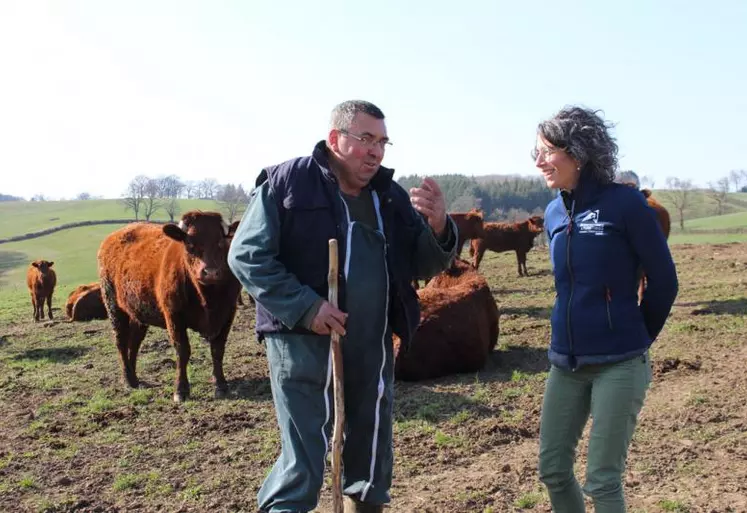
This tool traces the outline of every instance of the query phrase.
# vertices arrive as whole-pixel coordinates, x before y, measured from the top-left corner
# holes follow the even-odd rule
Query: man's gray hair
[[[614,181],[618,163],[618,146],[609,131],[614,125],[603,120],[598,111],[576,106],[566,106],[551,118],[540,123],[538,127],[538,134],[552,145],[565,151],[580,164],[582,173],[587,173],[600,183],[609,183]]]
[[[641,184],[640,185],[640,180],[638,176],[634,171],[630,170],[626,170],[624,171],[620,171],[617,175],[615,181],[619,183],[633,183],[636,187],[640,188]]]
[[[355,115],[359,113],[363,113],[371,116],[377,119],[384,119],[385,117],[382,111],[376,106],[369,102],[361,100],[351,100],[340,103],[333,108],[330,121],[330,129],[343,130],[349,130]]]

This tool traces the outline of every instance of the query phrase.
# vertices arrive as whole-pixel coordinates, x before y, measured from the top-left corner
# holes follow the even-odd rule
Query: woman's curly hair
[[[604,121],[599,114],[600,110],[592,110],[577,106],[566,106],[551,118],[540,123],[537,130],[539,135],[549,143],[555,147],[563,150],[580,163],[582,173],[591,175],[594,179],[602,183],[609,183],[614,181],[618,163],[618,146],[613,136],[608,132],[615,124]]]

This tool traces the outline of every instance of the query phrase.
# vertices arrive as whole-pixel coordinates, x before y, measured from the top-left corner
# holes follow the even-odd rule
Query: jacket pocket
[[[611,313],[611,305],[612,297],[610,287],[606,285],[604,287],[604,293],[606,309],[607,318],[609,329],[613,331],[613,325]]]

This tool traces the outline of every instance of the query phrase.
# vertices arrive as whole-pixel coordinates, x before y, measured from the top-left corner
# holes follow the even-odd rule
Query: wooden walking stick
[[[342,463],[341,459],[344,427],[345,423],[344,384],[342,351],[339,334],[331,330],[331,341],[335,421],[332,442],[332,479],[333,513],[343,513],[342,474]],[[329,239],[328,301],[332,306],[338,308],[338,247],[336,239]]]

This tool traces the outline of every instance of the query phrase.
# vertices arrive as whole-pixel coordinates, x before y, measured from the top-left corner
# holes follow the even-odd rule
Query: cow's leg
[[[529,276],[526,268],[526,257],[527,253],[522,251],[516,251],[517,258],[519,270],[519,276]]]
[[[518,275],[521,277],[523,275],[521,261],[521,252],[517,249],[515,252],[517,261],[518,271]]]
[[[458,259],[461,255],[464,243],[467,241],[462,237],[461,233],[458,237],[457,245],[456,250],[456,256]]]
[[[32,293],[31,296],[32,305],[33,309],[33,319],[35,323],[39,320],[38,316],[37,301],[35,294]]]
[[[115,311],[110,311],[110,317],[115,335],[116,345],[118,350],[123,379],[127,385],[133,388],[137,388],[139,383],[133,368],[130,365],[130,357],[129,353],[130,347],[130,330],[131,322],[129,316],[123,311],[119,309]]]
[[[478,269],[485,252],[485,248],[482,244],[478,244],[475,249],[474,254],[473,260],[473,264],[476,270]]]
[[[213,367],[213,378],[215,387],[214,398],[221,399],[226,397],[228,390],[228,386],[224,375],[223,362],[227,338],[231,328],[232,322],[228,322],[217,336],[209,340]]]
[[[53,294],[54,293],[50,292],[46,299],[47,305],[47,311],[49,319],[51,320],[53,319],[52,308],[52,298]]]
[[[147,332],[148,326],[130,320],[128,328],[128,361],[129,371],[134,379],[134,381],[139,383],[136,373],[137,359],[140,346]]]
[[[45,298],[42,296],[37,296],[36,304],[37,312],[37,320],[41,321],[44,320],[44,304]]]
[[[119,358],[123,381],[132,388],[137,388],[139,384],[137,379],[135,373],[131,371],[129,363],[129,341],[130,319],[129,315],[119,307],[116,297],[116,290],[112,281],[102,275],[101,284],[102,300],[107,311],[108,317],[111,323],[115,338],[115,342],[119,353]]]
[[[177,354],[177,365],[175,383],[175,391],[173,397],[174,402],[182,402],[188,399],[190,394],[190,386],[187,374],[187,367],[191,354],[191,348],[189,342],[186,325],[174,319],[167,318],[166,323],[170,338]]]

